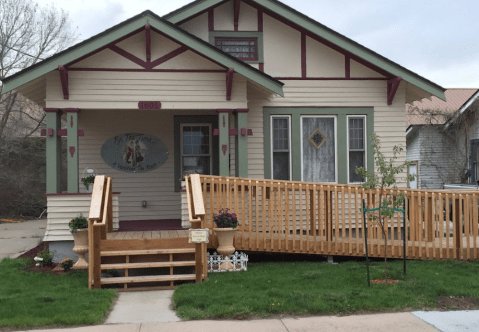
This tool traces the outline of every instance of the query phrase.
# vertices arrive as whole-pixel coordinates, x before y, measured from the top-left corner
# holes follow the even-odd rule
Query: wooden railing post
[[[190,221],[193,229],[203,229],[206,227],[204,198],[201,186],[201,182],[200,175],[194,174],[187,177],[187,192]],[[200,282],[207,278],[206,246],[204,243],[197,243],[195,246],[195,262],[196,282]]]
[[[431,193],[427,193],[425,199],[425,209],[426,207],[425,216],[425,232],[426,242],[430,242],[434,241],[433,222],[433,202],[432,197],[429,196],[433,194]]]
[[[462,235],[462,208],[461,195],[456,195],[453,204],[454,204],[453,227],[454,248],[456,253],[456,259],[459,260],[461,259]]]

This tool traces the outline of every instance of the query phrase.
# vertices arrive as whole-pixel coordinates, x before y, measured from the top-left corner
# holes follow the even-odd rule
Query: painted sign
[[[141,110],[160,110],[162,106],[161,102],[159,101],[140,101],[138,104],[138,108]]]
[[[159,139],[153,136],[142,134],[133,133],[131,134],[122,134],[111,138],[104,143],[101,149],[101,156],[105,163],[114,169],[125,172],[132,173],[140,173],[153,170],[161,166],[168,158],[168,150],[164,143]]]
[[[209,229],[189,229],[189,243],[208,243],[209,241]]]

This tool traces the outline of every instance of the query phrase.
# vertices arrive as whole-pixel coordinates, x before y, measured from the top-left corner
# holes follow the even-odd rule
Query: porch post
[[[67,158],[68,180],[68,193],[79,193],[79,174],[78,139],[78,116],[81,110],[77,109],[65,109],[67,117]]]
[[[229,113],[232,111],[229,109],[217,109],[218,116],[219,140],[219,176],[230,176],[229,170],[230,172],[229,165]]]
[[[50,108],[45,108],[46,116],[46,136],[45,140],[46,146],[46,193],[60,193],[60,176],[61,154],[61,137],[58,136],[58,131],[61,127],[61,110]]]
[[[235,173],[236,177],[248,177],[248,153],[247,149],[248,127],[248,122],[247,124],[248,116],[248,109],[236,109],[236,115],[235,122],[237,131],[236,142]]]

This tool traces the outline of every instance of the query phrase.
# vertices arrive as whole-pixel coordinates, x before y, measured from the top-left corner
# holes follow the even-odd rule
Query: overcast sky
[[[286,4],[307,15],[334,30],[430,80],[446,88],[479,88],[479,1],[475,0],[293,0],[281,0]],[[45,5],[52,4],[69,12],[82,41],[143,11],[148,9],[162,16],[190,2],[189,0],[39,0],[40,4]]]

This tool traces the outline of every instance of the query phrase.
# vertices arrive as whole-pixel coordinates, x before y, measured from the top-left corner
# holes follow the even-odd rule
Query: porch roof
[[[9,92],[41,77],[50,72],[59,68],[59,66],[66,65],[112,43],[121,38],[144,28],[146,24],[159,31],[198,53],[227,68],[232,68],[235,72],[256,83],[276,94],[283,96],[283,83],[276,79],[241,61],[191,34],[148,10],[96,35],[61,52],[43,61],[29,67],[2,80],[3,84],[2,94]]]
[[[358,58],[371,64],[379,69],[388,73],[391,78],[400,76],[403,80],[425,92],[430,95],[418,94],[414,88],[408,88],[413,98],[409,98],[412,101],[426,97],[435,96],[446,101],[445,93],[445,89],[431,81],[388,59],[358,43],[331,29],[277,0],[246,0],[245,2],[254,6],[260,6],[264,9],[266,14],[271,13],[279,16],[293,23],[299,28],[303,29],[318,36],[328,43],[335,45],[350,54]],[[196,0],[162,17],[175,24],[177,24],[219,5],[225,2],[225,0]]]

